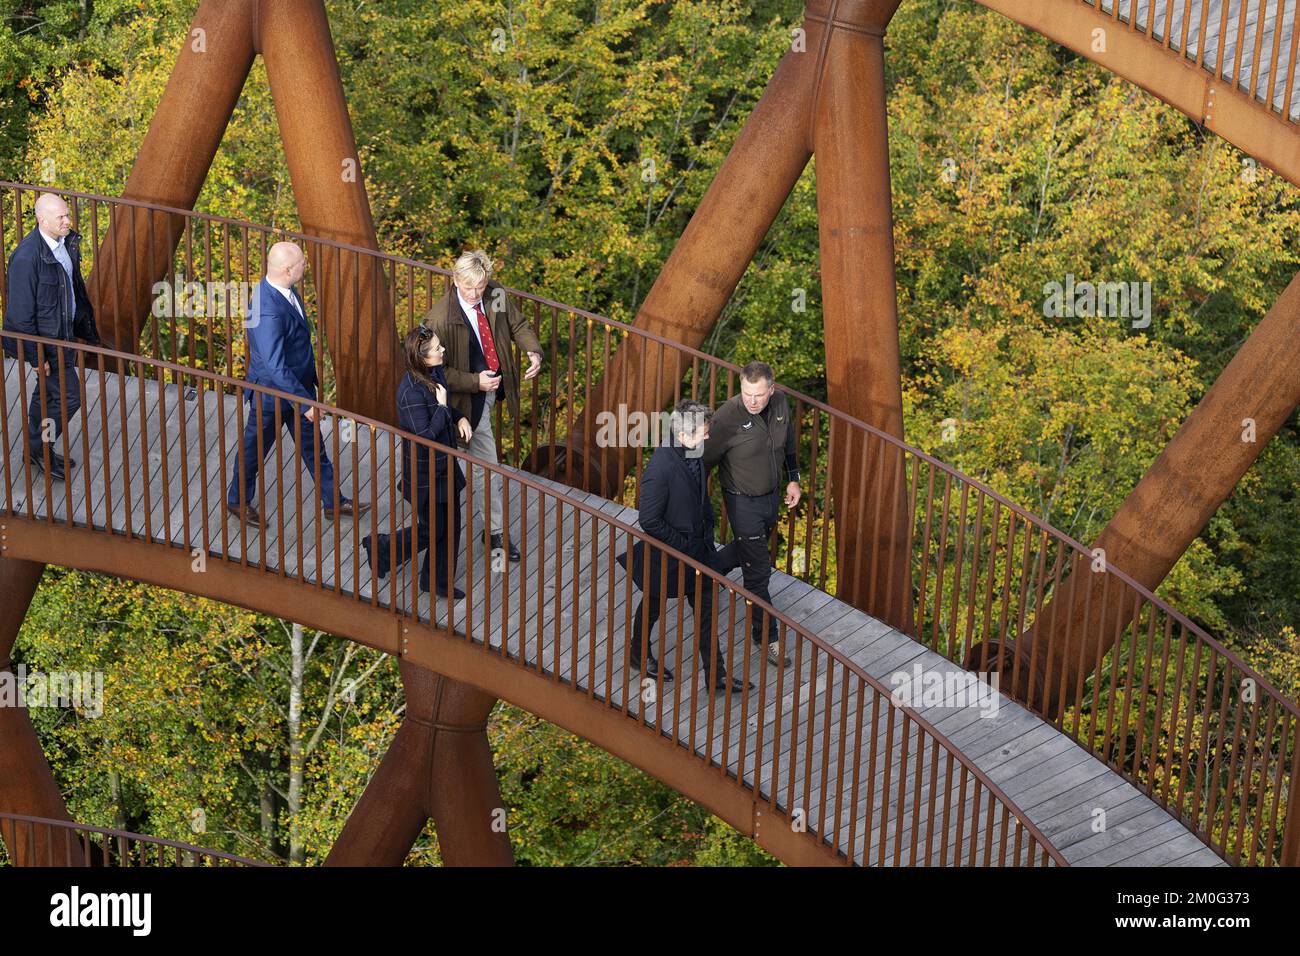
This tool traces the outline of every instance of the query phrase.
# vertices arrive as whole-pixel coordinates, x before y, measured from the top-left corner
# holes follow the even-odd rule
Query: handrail
[[[167,866],[165,849],[176,850],[174,866],[200,864],[266,867],[270,864],[223,852],[167,839],[62,820],[4,812],[0,812],[0,830],[12,858],[17,858],[19,865],[68,866],[131,866],[132,849],[138,845],[141,849],[137,865]],[[54,833],[63,833],[62,856],[57,859],[54,854]],[[150,864],[143,847],[157,847],[157,860]],[[194,862],[184,863],[182,854],[191,855]],[[77,853],[73,855],[73,841],[67,837],[75,837]],[[19,839],[20,832],[26,836],[25,843]],[[97,846],[92,836],[101,838]]]
[[[834,836],[839,837],[841,822],[840,801],[847,789],[852,791],[851,808],[858,805],[857,771],[865,760],[874,770],[879,756],[877,730],[882,715],[888,730],[885,758],[893,757],[895,729],[901,723],[901,777],[907,774],[909,751],[915,733],[914,776],[898,784],[914,787],[911,828],[910,862],[916,862],[918,839],[923,828],[927,853],[920,862],[927,862],[933,854],[932,839],[941,839],[940,860],[946,857],[949,813],[953,812],[951,790],[945,793],[942,807],[944,823],[937,836],[933,793],[930,800],[930,817],[921,818],[920,797],[925,750],[930,750],[931,787],[935,780],[941,750],[948,765],[946,780],[951,781],[953,764],[960,768],[960,803],[964,807],[966,802],[966,777],[974,782],[975,815],[971,825],[985,824],[983,853],[987,862],[993,857],[993,807],[986,807],[982,818],[979,812],[980,790],[987,791],[988,797],[1002,816],[997,862],[1005,862],[1008,857],[1007,819],[1015,819],[1013,862],[1066,864],[1059,853],[1007,795],[924,716],[893,698],[893,694],[878,680],[818,636],[810,632],[736,583],[644,533],[590,505],[546,486],[541,481],[502,465],[492,465],[457,449],[445,447],[373,419],[343,411],[318,401],[313,401],[209,371],[90,345],[65,342],[5,331],[4,337],[31,344],[38,349],[38,361],[45,361],[46,350],[53,350],[62,368],[65,354],[74,353],[83,393],[86,389],[86,372],[97,373],[101,398],[105,394],[110,374],[107,365],[115,366],[119,396],[125,396],[127,388],[140,391],[140,409],[127,412],[122,404],[119,418],[132,424],[139,417],[141,435],[138,435],[140,448],[160,448],[165,476],[175,469],[167,460],[167,450],[172,446],[166,431],[169,415],[164,394],[169,389],[179,395],[179,407],[183,409],[186,401],[198,402],[198,435],[195,440],[203,448],[207,414],[202,396],[208,393],[238,396],[240,391],[252,392],[254,404],[276,401],[278,415],[282,405],[293,408],[283,414],[296,417],[309,407],[337,421],[340,417],[353,422],[352,428],[370,432],[371,464],[377,469],[370,472],[372,527],[364,536],[360,531],[360,522],[352,522],[353,589],[348,590],[337,562],[332,587],[324,581],[324,560],[315,561],[318,578],[308,581],[303,573],[305,562],[301,550],[297,561],[297,577],[308,586],[365,601],[361,589],[366,582],[361,578],[358,554],[361,552],[361,541],[369,537],[373,549],[378,526],[383,519],[381,505],[387,505],[386,534],[395,535],[405,526],[394,480],[390,474],[388,485],[388,499],[381,502],[376,487],[380,483],[377,471],[383,464],[373,456],[373,449],[387,445],[389,463],[397,460],[398,438],[412,463],[422,454],[424,457],[445,456],[463,467],[468,481],[468,510],[473,511],[473,472],[477,469],[499,479],[505,489],[501,503],[507,507],[506,522],[510,523],[509,507],[517,488],[526,536],[529,514],[524,508],[530,493],[536,499],[533,508],[544,522],[549,507],[554,506],[554,520],[568,526],[580,537],[585,522],[601,529],[591,531],[593,571],[598,556],[595,553],[597,538],[607,537],[610,546],[606,554],[612,580],[615,542],[622,539],[624,553],[630,553],[635,542],[644,542],[644,546],[678,562],[677,585],[684,594],[689,567],[699,575],[695,588],[721,587],[728,603],[728,627],[718,629],[729,634],[738,619],[738,608],[747,633],[754,614],[768,614],[776,621],[782,649],[795,651],[793,667],[781,664],[776,669],[774,700],[780,700],[788,678],[795,693],[794,715],[789,715],[793,729],[802,719],[799,695],[806,661],[812,672],[807,677],[809,740],[801,754],[792,740],[786,778],[786,800],[779,801],[779,768],[774,761],[765,798],[762,795],[762,765],[756,758],[752,783],[742,780],[748,729],[745,721],[749,695],[742,696],[740,767],[735,776],[736,785],[755,791],[755,796],[768,802],[773,809],[791,810],[790,799],[794,794],[799,757],[805,758],[804,797],[811,793],[811,774],[805,770],[812,755],[808,751],[818,731],[813,728],[814,700],[820,693],[826,720],[821,728],[823,748],[829,752],[831,738],[836,730],[830,716],[832,708],[839,711],[841,749],[845,739],[843,721],[847,719],[848,701],[854,690],[850,687],[850,678],[855,682],[860,721],[865,688],[871,690],[872,738],[865,754],[861,746],[854,749],[854,785],[849,787],[845,780],[846,764],[841,761],[836,772]],[[390,575],[389,604],[376,606],[411,619],[450,629],[460,626],[464,636],[488,653],[498,654],[513,663],[545,673],[544,657],[546,655],[541,633],[537,640],[537,654],[532,662],[528,661],[528,637],[522,631],[514,636],[518,639],[518,654],[510,654],[509,603],[516,595],[509,590],[509,581],[502,587],[501,648],[492,647],[491,594],[496,586],[486,574],[488,609],[477,640],[467,606],[463,618],[458,622],[454,607],[445,599],[434,600],[431,594],[427,606],[417,593],[410,609],[401,608],[396,575]],[[94,518],[94,493],[88,467],[81,476],[72,475],[64,484],[66,507],[62,523],[69,527],[80,526],[91,532],[140,536],[129,509],[124,509],[121,527],[116,522],[117,509],[105,505],[102,525]],[[53,483],[46,473],[44,493],[44,515],[33,504],[41,488],[32,486],[32,470],[25,457],[14,462],[9,449],[13,446],[6,419],[0,419],[0,427],[4,428],[5,455],[3,477],[5,482],[4,510],[19,517],[24,516],[24,509],[15,507],[15,498],[25,498],[25,516],[32,520],[56,521]],[[709,675],[702,666],[691,668],[691,661],[681,662],[683,635],[690,634],[697,648],[700,640],[700,620],[693,620],[693,631],[684,631],[679,613],[676,669],[680,672],[674,691],[673,736],[677,736],[685,720],[691,727],[691,738],[687,744],[693,753],[699,746],[695,741],[695,713],[683,716],[681,711],[681,687],[691,680],[691,700],[702,677],[707,687]],[[165,499],[160,524],[166,525],[167,532],[154,532],[146,517],[144,539],[212,553],[215,543],[205,539],[197,545],[188,525],[183,536],[171,530],[177,524]],[[590,616],[589,646],[579,647],[576,615],[573,623],[569,676],[573,692],[580,692],[577,665],[580,650],[590,669],[594,669],[599,639],[596,631],[596,615]],[[466,535],[467,591],[475,585],[473,575],[476,565],[486,568],[490,559],[490,546],[483,541],[487,537],[486,528],[482,536]],[[124,431],[121,436],[123,460],[116,469],[103,468],[104,498],[107,501],[114,485],[114,477],[120,471],[130,495],[131,449],[136,442]],[[578,553],[574,551],[574,571],[569,590],[556,583],[551,603],[555,608],[579,608],[585,592],[577,572]],[[828,783],[825,763],[822,772],[819,811],[815,815],[811,807],[805,807],[809,815],[808,832],[823,841],[833,834],[820,832],[818,826],[826,826],[827,802],[831,795],[826,784]],[[250,566],[251,535],[245,537],[245,529],[241,524],[239,558],[233,558],[224,545],[214,552],[226,561]],[[108,412],[101,401],[97,422],[93,414],[81,431],[81,455],[88,461],[92,455],[88,433],[92,427],[109,422]],[[145,407],[147,382],[153,382],[159,395],[158,428],[157,440],[149,432],[151,418]],[[259,563],[267,571],[281,575],[288,575],[283,534],[280,535],[278,561],[272,562],[266,553],[265,543]],[[722,753],[715,759],[707,745],[703,757],[725,769],[731,765],[731,742],[728,728],[723,725]],[[550,675],[559,680],[564,667],[559,623],[557,616]],[[612,695],[609,680],[603,696],[606,706],[617,706],[629,714],[628,668],[623,668],[623,693],[620,705]],[[902,828],[905,799],[899,799],[896,812],[894,862],[902,862]],[[728,646],[728,670],[733,673],[749,672],[750,654],[747,641],[742,662],[737,660],[734,646]],[[88,506],[84,522],[75,520],[72,490],[81,481]],[[770,684],[766,669],[763,669],[758,687],[757,713],[766,713],[765,694]],[[661,675],[653,698],[658,705],[655,726],[662,728],[665,694]],[[522,611],[528,597],[527,567],[520,569],[520,581],[524,589],[517,594],[521,606],[520,622],[532,619]],[[889,784],[896,760],[885,759],[883,773],[885,774],[884,810],[889,811]],[[107,428],[97,437],[104,461],[107,463],[118,450],[109,446]],[[258,465],[258,488],[264,492],[269,476],[269,452]],[[313,522],[320,512],[304,516],[301,509],[294,517],[299,527],[297,546],[303,547],[304,522]],[[340,428],[331,426],[329,440],[332,441],[331,457],[336,463],[344,460],[339,455]],[[79,447],[70,439],[66,416],[61,430],[65,458]],[[440,518],[430,501],[429,525],[451,520],[451,499],[445,505],[446,510]],[[350,442],[354,477],[364,473],[356,453],[357,445],[365,444],[364,439]],[[208,481],[204,481],[200,490],[200,513],[206,516],[212,510],[207,501]],[[538,567],[538,628],[544,615],[541,612],[544,562]],[[776,726],[772,757],[780,757],[775,745],[781,738],[780,721],[783,718],[779,705],[774,715]],[[290,469],[299,476],[294,500],[302,503],[301,473],[296,462],[289,462]],[[315,555],[322,557],[321,521],[315,520]],[[614,653],[620,649],[611,647],[606,655],[606,677],[611,677]],[[20,381],[27,381],[26,360],[18,348]],[[977,836],[973,828],[970,836],[969,859],[974,862]],[[715,716],[711,703],[708,707],[709,741],[713,741],[712,724]],[[148,501],[148,469],[142,467],[141,479],[145,484],[144,496]],[[732,690],[726,690],[726,720],[730,719]],[[187,435],[190,427],[184,421],[178,423],[177,436]],[[261,509],[264,535],[271,532],[266,526],[269,511]],[[624,590],[627,597],[631,596],[631,575],[625,576]],[[879,841],[880,862],[885,862],[885,836]],[[4,407],[9,407],[8,379],[3,384]],[[960,844],[962,811],[960,807],[955,812],[958,814],[957,842]],[[762,749],[766,724],[759,728],[757,747]],[[660,619],[662,622],[666,598],[660,589]],[[34,372],[39,382],[47,373],[40,365]],[[337,524],[335,523],[335,554],[340,551]],[[557,560],[554,576],[560,576],[563,559]],[[849,826],[856,826],[857,812],[851,812]],[[222,475],[228,472],[222,446]],[[378,582],[374,567],[371,568],[372,587]],[[630,624],[632,610],[628,604],[625,620]],[[196,391],[192,399],[184,398],[187,389]],[[611,612],[614,596],[611,590],[607,596]],[[14,473],[23,472],[23,482],[15,481]],[[818,688],[818,672],[822,671],[823,689]],[[591,680],[586,692],[590,697],[595,689]],[[852,858],[853,842],[850,834],[848,855]],[[372,592],[370,604],[376,604],[377,589]],[[643,580],[641,591],[648,591],[649,580]],[[645,722],[645,708],[636,717]],[[186,518],[193,508],[186,502]],[[189,457],[183,444],[180,454]],[[319,459],[316,461],[316,473],[320,474]],[[668,584],[665,568],[662,583]],[[184,462],[179,465],[184,480]],[[174,499],[181,489],[172,489]],[[612,641],[613,627],[606,636]],[[872,799],[872,791],[868,790],[868,802]],[[284,475],[278,463],[276,471]],[[358,491],[356,500],[364,500]],[[491,480],[484,487],[492,489]],[[335,488],[335,505],[339,489]],[[566,512],[573,516],[565,521]],[[166,495],[167,485],[160,490]],[[1027,855],[1022,854],[1022,841]],[[235,431],[242,434],[242,426]],[[872,808],[868,807],[868,821]]]
[[[1156,16],[1160,0],[1046,0],[1030,4],[1019,0],[975,0],[980,4],[1071,50],[1113,74],[1147,90],[1202,127],[1222,137],[1249,157],[1250,170],[1259,165],[1270,167],[1292,183],[1300,186],[1300,168],[1294,143],[1300,112],[1295,75],[1300,34],[1295,28],[1297,0],[1261,0],[1254,4],[1259,15],[1246,18],[1246,1],[1223,0],[1213,18],[1207,16],[1213,0],[1165,0],[1162,16]],[[1282,25],[1292,23],[1291,35],[1284,45]],[[1233,40],[1233,52],[1226,51],[1227,40]],[[1100,30],[1106,43],[1097,44]]]
[[[1018,688],[1027,681],[1041,693],[1029,704],[1175,814],[1223,856],[1237,861],[1275,864],[1284,844],[1274,824],[1297,778],[1292,755],[1300,754],[1300,709],[1240,657],[1112,563],[1090,574],[1093,553],[1080,542],[933,456],[793,389],[786,388],[810,488],[798,512],[789,512],[773,535],[782,570],[824,590],[870,585],[882,618],[957,663],[991,670]],[[539,465],[538,451],[582,439],[579,419],[597,407],[592,382],[611,376],[647,408],[661,410],[683,392],[709,400],[734,390],[738,366],[620,322],[511,288],[508,295],[527,308],[548,356],[542,375],[529,382],[512,429],[503,428],[499,404],[496,432],[503,459],[520,468]],[[172,255],[172,273],[192,267],[210,283],[257,275],[248,256],[248,232],[288,236],[351,256],[352,274],[381,274],[393,296],[392,315],[411,321],[432,302],[436,275],[446,288],[447,270],[337,241],[129,200],[66,192],[77,204],[90,203],[92,223],[100,204],[183,217],[183,248]],[[227,309],[225,331],[206,313],[193,329],[174,316],[154,323],[152,345],[161,353],[170,342],[175,366],[199,368],[205,361],[232,372],[239,338]],[[1222,756],[1233,780],[1210,779],[1210,752],[1179,755],[1177,741],[1191,735]],[[875,544],[863,537],[864,515],[870,509],[900,518]],[[191,221],[241,229],[242,245],[226,234],[191,239]],[[635,456],[633,477],[612,498],[631,504],[639,484],[644,452]],[[1095,649],[1069,650],[1071,634],[1103,634]],[[1240,757],[1262,753],[1268,785],[1256,791],[1253,761]],[[1288,814],[1281,825],[1300,846],[1300,810]],[[1225,687],[1252,686],[1259,707],[1238,693],[1229,708]],[[328,393],[330,373],[320,348],[317,367]],[[1015,647],[1017,636],[1035,634],[1028,653]],[[556,475],[573,485],[572,457]],[[41,188],[8,183],[15,197]],[[665,366],[681,377],[664,389]],[[0,190],[0,224],[9,194]],[[1249,818],[1249,833],[1235,823]]]
[[[1025,523],[1051,535],[1072,548],[1079,556],[1092,558],[1091,550],[1080,541],[1050,525],[978,479],[961,473],[954,467],[884,431],[806,394],[777,382],[776,387],[790,399],[865,433],[921,461],[952,479],[977,490]],[[426,270],[450,279],[452,272],[442,267],[344,242],[284,229],[267,227],[229,218],[134,200],[58,189],[60,195],[91,201],[104,202],[252,229],[319,246],[352,252],[379,260]],[[739,375],[741,366],[629,324],[511,287],[504,287],[507,293],[528,301],[602,323],[627,335],[637,337]],[[1229,649],[1119,568],[1111,568],[1110,573],[1179,622],[1196,632],[1220,654],[1243,668],[1247,666]],[[43,192],[46,188],[0,180],[0,189],[11,188],[24,191]],[[1276,694],[1276,690],[1261,677],[1259,682]],[[1292,704],[1291,712],[1300,717],[1300,710]]]
[[[824,402],[778,382],[775,386],[790,399],[876,438],[921,461],[952,479],[971,487],[1027,523],[1067,544],[1081,556],[1091,558],[1091,550],[1080,541],[1050,525],[978,479],[961,473],[954,467],[890,434]],[[374,259],[427,270],[450,279],[451,271],[441,267],[343,242],[288,230],[267,227],[219,216],[133,200],[60,190],[61,195],[82,199],[107,202],[262,231],[317,245],[361,254]],[[504,287],[506,292],[522,299],[595,321],[697,360],[707,362],[737,375],[742,371],[739,365],[635,326],[511,287]],[[1174,617],[1176,621],[1199,633],[1218,653],[1244,668],[1244,664],[1225,646],[1120,569],[1114,568],[1110,573],[1138,593]],[[0,189],[13,188],[36,192],[45,191],[45,187],[37,187],[0,180]],[[1290,711],[1300,717],[1300,711],[1293,704]],[[1260,678],[1261,684],[1277,693],[1267,682]]]

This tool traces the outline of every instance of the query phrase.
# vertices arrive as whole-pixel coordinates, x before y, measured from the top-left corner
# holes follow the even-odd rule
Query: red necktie
[[[499,370],[500,364],[491,331],[480,300],[475,306],[477,317],[479,334],[483,351],[489,370],[495,373]]]

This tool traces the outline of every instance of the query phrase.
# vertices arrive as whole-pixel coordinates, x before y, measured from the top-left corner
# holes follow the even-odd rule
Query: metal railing
[[[853,594],[876,614],[956,663],[994,671],[1014,688],[1029,683],[1038,694],[1029,705],[1165,806],[1225,858],[1250,865],[1280,863],[1284,844],[1300,847],[1300,809],[1291,813],[1300,766],[1300,710],[1236,655],[1112,564],[1098,563],[1091,549],[930,455],[801,393],[782,387],[790,402],[807,489],[801,507],[786,514],[773,535],[773,559],[780,569],[823,590]],[[104,197],[63,192],[90,238],[82,253],[122,258],[116,244],[99,242],[115,217],[135,222],[146,213],[180,225],[135,230],[148,245],[146,260],[168,266],[140,341],[143,351],[171,364],[239,376],[244,368],[242,329],[230,297],[214,297],[209,291],[231,283],[259,281],[265,248],[278,237],[300,240],[337,286],[341,275],[384,293],[353,297],[346,315],[339,292],[319,297],[311,273],[302,285],[310,309],[323,307],[333,342],[362,339],[362,309],[393,317],[400,332],[417,320],[449,286],[449,272],[409,259],[212,216]],[[636,411],[663,412],[686,395],[715,404],[738,391],[738,366],[614,320],[510,288],[508,298],[529,317],[546,352],[543,373],[523,387],[520,416],[505,420],[499,403],[495,430],[503,463],[542,471],[568,484],[591,484],[594,471],[607,498],[634,505],[647,450],[589,441],[594,414],[624,400]],[[0,195],[0,222],[20,221],[37,188],[7,183]],[[332,359],[319,347],[317,359],[323,399],[333,395]],[[177,243],[170,258],[156,247],[169,228]],[[1018,638],[1035,636],[1028,654],[1012,652]],[[0,231],[0,248],[7,256],[15,230]],[[864,541],[865,528],[886,528],[874,541]],[[196,299],[173,293],[186,288],[204,292]],[[105,271],[128,271],[105,258]],[[1086,632],[1093,647],[1073,640]],[[563,453],[581,445],[587,456]]]
[[[262,867],[271,865],[242,857],[174,841],[66,821],[0,812],[0,834],[10,865],[49,867],[112,867],[135,868],[231,866]]]
[[[1295,96],[1295,68],[1300,31],[1296,30],[1297,0],[1109,0],[1078,0],[1134,31],[1143,33],[1157,44],[1184,57],[1208,73],[1294,123],[1300,118],[1293,106],[1300,107]]]
[[[804,811],[808,832],[851,860],[880,863],[1062,864],[1062,858],[995,783],[923,717],[892,699],[888,688],[825,642],[728,580],[596,507],[508,466],[495,466],[358,415],[203,370],[109,350],[5,333],[38,349],[38,367],[13,359],[3,385],[3,508],[15,517],[184,549],[188,568],[171,586],[203,593],[202,573],[219,561],[302,582],[309,595],[325,591],[453,633],[507,664],[549,677],[564,693],[579,693],[679,742],[686,752],[720,770],[719,785],[742,787],[780,812]],[[395,538],[414,518],[396,483],[404,455],[414,471],[419,457],[454,462],[466,475],[464,510],[489,512],[491,501],[475,502],[475,470],[501,481],[499,493],[485,481],[485,495],[500,494],[506,527],[517,527],[522,560],[517,569],[493,555],[488,532],[464,534],[465,590],[477,600],[456,602],[421,589],[414,573],[399,574]],[[676,559],[678,591],[722,588],[715,616],[729,674],[757,676],[755,693],[709,693],[714,674],[696,655],[708,621],[666,614],[666,587],[660,587],[659,648],[676,632],[673,686],[634,678],[625,658],[635,593],[630,573],[618,581],[614,564],[637,543]],[[253,527],[225,516],[225,494],[245,422],[241,389],[251,389],[251,405],[274,402],[277,426],[313,408],[322,426],[314,435],[334,461],[341,484],[371,509],[366,520],[325,520],[320,494],[321,456],[314,476],[304,475],[291,442],[261,438],[267,453],[257,465],[260,519]],[[61,483],[31,464],[10,414],[26,425],[26,394],[47,375],[45,362],[75,370],[84,397],[79,417],[64,420],[53,451],[84,462]],[[745,638],[756,613],[772,614],[791,664],[771,668]],[[378,557],[381,533],[388,534],[393,571],[386,585],[364,555],[363,540]],[[442,504],[430,497],[424,518],[430,528],[451,527],[457,512],[451,495]],[[429,555],[455,567],[457,545],[449,534],[445,553]]]

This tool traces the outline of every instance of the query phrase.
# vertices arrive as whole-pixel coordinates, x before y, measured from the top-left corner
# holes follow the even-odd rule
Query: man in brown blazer
[[[468,417],[474,434],[466,449],[469,454],[495,464],[498,460],[492,422],[493,408],[503,393],[512,416],[518,416],[520,383],[535,377],[541,371],[542,355],[540,342],[519,309],[510,301],[503,288],[490,282],[494,262],[480,249],[462,254],[453,266],[453,288],[433,305],[421,321],[436,333],[445,350],[444,366],[450,394],[448,403]],[[502,483],[494,474],[489,518],[492,550],[503,549],[512,561],[520,561],[518,549],[504,534],[501,503]],[[484,497],[484,469],[475,468],[473,478],[475,499],[480,508]],[[513,344],[528,355],[530,362],[521,379]]]

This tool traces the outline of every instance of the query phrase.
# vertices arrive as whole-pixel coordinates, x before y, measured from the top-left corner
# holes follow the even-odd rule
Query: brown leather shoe
[[[226,508],[226,515],[236,517],[242,524],[255,526],[260,524],[261,517],[256,507],[250,504],[237,508],[233,508],[227,503]]]
[[[326,505],[322,505],[325,519],[334,520],[336,516],[347,516],[358,517],[369,511],[369,505],[358,503],[348,499],[343,499],[336,510]]]

